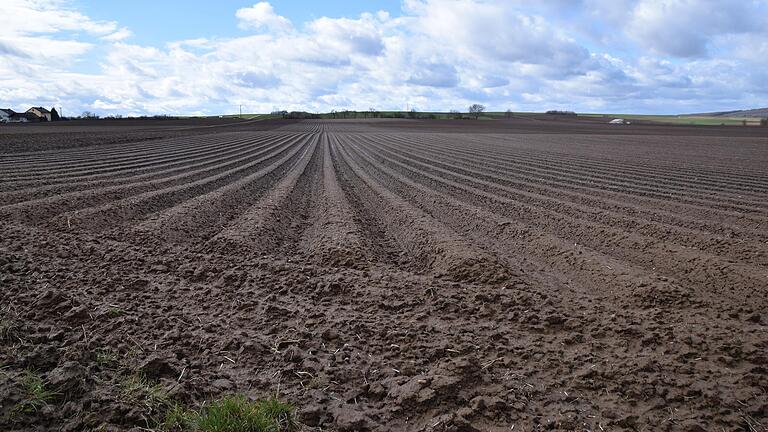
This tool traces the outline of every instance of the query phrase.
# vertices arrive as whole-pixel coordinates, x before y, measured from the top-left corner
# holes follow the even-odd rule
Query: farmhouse
[[[9,108],[4,108],[0,109],[0,123],[16,123],[39,122],[57,121],[61,119],[55,109],[55,108],[49,110],[43,107],[31,107],[25,112],[17,112]]]
[[[33,113],[29,112],[20,113],[16,112],[9,117],[9,122],[14,123],[21,123],[36,122],[45,121],[44,118],[40,117]]]
[[[50,111],[42,107],[33,107],[29,109],[28,108],[27,113],[35,114],[33,115],[37,116],[40,120],[38,121],[50,121],[52,120]]]

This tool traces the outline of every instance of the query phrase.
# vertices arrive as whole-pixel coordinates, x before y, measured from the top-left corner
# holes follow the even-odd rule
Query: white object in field
[[[610,121],[609,124],[629,124],[629,122],[627,122],[623,119],[619,118],[617,118]]]

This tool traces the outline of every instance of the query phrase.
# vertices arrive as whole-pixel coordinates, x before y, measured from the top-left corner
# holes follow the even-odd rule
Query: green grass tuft
[[[109,348],[104,348],[96,350],[96,364],[100,367],[106,369],[115,368],[118,364],[118,356],[116,352]]]
[[[158,422],[162,415],[172,404],[170,399],[162,385],[154,383],[141,375],[132,375],[120,383],[120,396],[123,401],[132,405],[141,405],[145,411],[145,415],[154,422]]]
[[[113,307],[108,309],[106,313],[108,317],[112,318],[116,318],[122,316],[125,312],[121,309]]]
[[[48,389],[42,377],[33,371],[26,371],[21,382],[25,395],[24,399],[17,404],[14,411],[18,412],[30,414],[38,411],[56,398],[60,394],[52,390]]]
[[[165,419],[161,426],[160,430],[167,432],[175,432],[192,431],[194,427],[193,423],[195,412],[184,409],[180,404],[175,404],[169,408],[165,415]]]
[[[299,424],[295,417],[294,410],[292,406],[273,398],[255,402],[250,401],[243,396],[231,396],[220,400],[215,401],[198,411],[188,411],[176,406],[168,410],[163,427],[165,431],[225,432],[292,432],[299,430]]]

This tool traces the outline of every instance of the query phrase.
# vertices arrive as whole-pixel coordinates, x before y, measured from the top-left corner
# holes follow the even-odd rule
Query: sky
[[[551,109],[612,113],[675,114],[767,107],[768,97],[768,0],[497,0],[310,1],[306,0],[241,1],[49,0],[42,2],[0,1],[0,106],[22,111],[31,106],[61,107],[64,115],[78,115],[86,110],[101,115],[212,115],[242,112],[360,110],[376,110],[465,111],[471,103],[481,103],[491,111],[542,111]]]

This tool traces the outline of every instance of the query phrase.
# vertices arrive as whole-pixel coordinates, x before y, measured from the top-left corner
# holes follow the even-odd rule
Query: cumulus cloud
[[[46,64],[52,61],[66,63],[85,53],[93,47],[92,43],[73,40],[64,40],[43,36],[29,37],[31,36],[17,36],[19,37],[6,38],[3,44],[14,52],[16,56],[27,58],[30,63]]]
[[[314,32],[315,40],[328,42],[324,49],[331,50],[339,50],[373,56],[381,54],[384,49],[384,43],[379,32],[378,24],[371,15],[367,14],[356,20],[343,18],[335,19],[323,17],[311,22],[308,27]]]
[[[94,20],[75,10],[68,8],[66,2],[54,0],[46,2],[2,2],[3,12],[0,16],[0,27],[5,35],[25,35],[47,33],[55,33],[63,31],[83,31],[91,34],[102,35],[114,32],[117,28],[117,23],[113,21],[104,21]]]
[[[232,79],[240,85],[253,88],[272,88],[278,86],[280,82],[279,78],[272,73],[260,71],[247,71],[243,72],[239,72],[232,75]]]
[[[245,29],[259,30],[280,31],[284,32],[292,30],[292,25],[289,20],[275,13],[274,9],[270,3],[266,2],[259,2],[250,7],[238,9],[235,14],[239,21],[240,28]]]
[[[589,57],[587,50],[564,35],[542,17],[521,11],[505,2],[481,2],[470,0],[439,1],[435,0],[407,0],[406,4],[409,10],[417,16],[410,26],[414,32],[423,32],[432,38],[443,42],[444,46],[460,50],[465,57],[479,57],[501,61],[528,64],[551,65],[563,70],[574,67]]]
[[[482,75],[467,77],[466,82],[472,87],[486,88],[487,89],[501,87],[508,85],[511,81],[507,78],[502,76],[494,75]]]
[[[49,2],[5,2],[2,6],[3,10],[0,16],[0,27],[3,31],[0,35],[0,57],[14,57],[26,59],[25,66],[44,65],[53,62],[68,64],[91,49],[95,44],[91,41],[83,41],[78,35],[82,34],[111,41],[131,34],[127,28],[118,29],[116,21],[106,21],[94,20],[76,10],[72,9],[66,1],[58,0]]]
[[[13,40],[4,41],[3,39],[0,39],[0,56],[9,56],[25,58],[31,57],[26,53],[17,47],[15,45]]]
[[[437,87],[455,87],[459,82],[459,78],[455,67],[447,64],[428,64],[420,66],[408,80],[409,83],[422,86]]]
[[[757,24],[755,17],[757,12],[752,6],[756,3],[708,0],[704,1],[678,0],[659,0],[653,1],[645,0],[636,5],[630,18],[628,29],[629,33],[636,41],[661,53],[681,57],[699,57],[707,54],[707,46],[712,38],[723,34],[747,32],[754,29]]]
[[[112,42],[121,41],[130,37],[134,34],[127,28],[123,27],[116,31],[105,36],[102,36],[101,39]]]
[[[761,1],[736,2],[725,0],[591,0],[589,6],[597,17],[609,24],[611,32],[618,31],[630,38],[636,44],[657,54],[685,58],[705,57],[714,43],[718,43],[718,39],[730,35],[757,32],[764,32],[768,23],[768,3]]]

